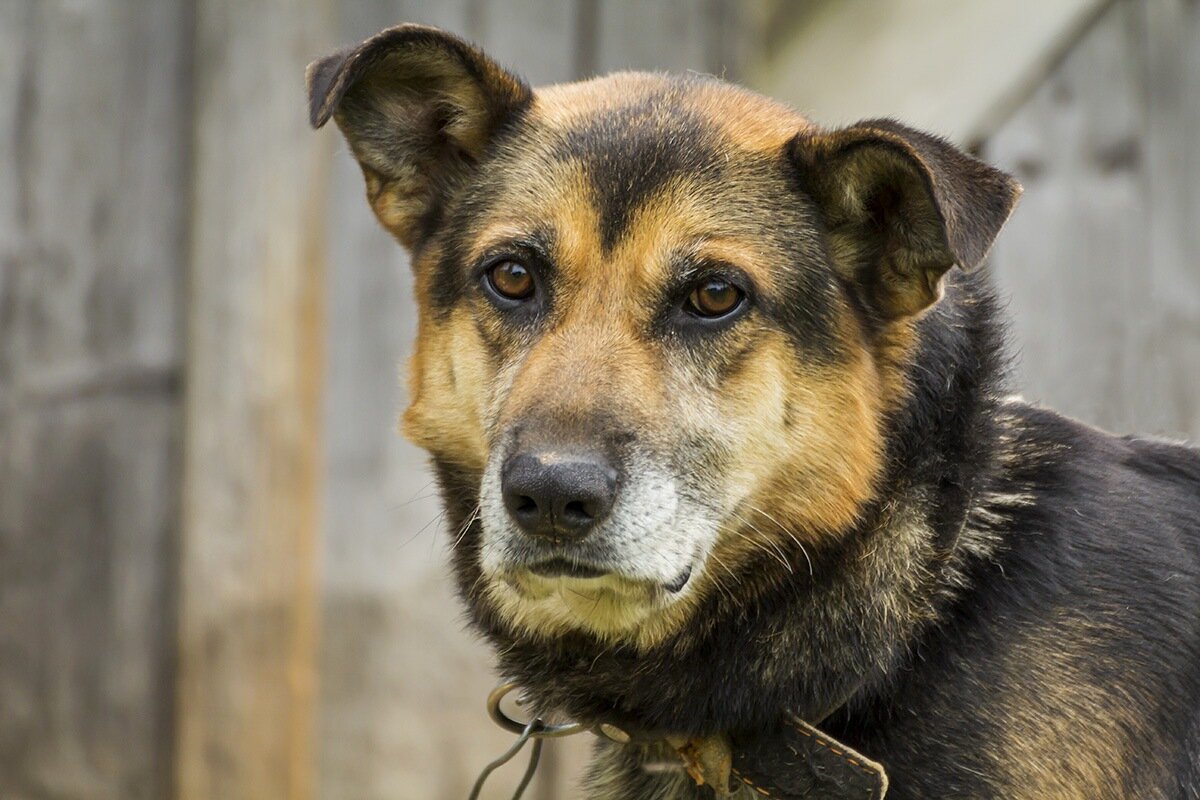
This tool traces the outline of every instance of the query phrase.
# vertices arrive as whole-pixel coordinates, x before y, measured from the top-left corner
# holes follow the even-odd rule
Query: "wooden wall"
[[[305,122],[302,73],[308,59],[331,45],[327,3],[188,0],[14,0],[0,5],[0,516],[0,798],[303,798],[313,796],[317,509],[323,326],[325,199],[332,144],[312,135]]]
[[[10,0],[0,4],[0,798],[160,798],[169,792],[173,714],[174,568],[179,531],[181,382],[189,176],[189,11],[184,0],[97,0],[88,3]]]
[[[1026,396],[1106,428],[1124,432],[1144,432],[1200,440],[1200,4],[1186,0],[1125,0],[1113,3],[1022,106],[991,135],[983,155],[1015,173],[1026,188],[1020,206],[996,245],[991,262],[999,283],[1011,299],[1014,343],[1018,346],[1017,387]]]

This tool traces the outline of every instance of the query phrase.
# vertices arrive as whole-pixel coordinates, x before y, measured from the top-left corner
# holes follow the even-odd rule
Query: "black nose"
[[[505,504],[511,516],[521,529],[530,535],[550,539],[558,543],[582,538],[609,513],[616,496],[617,472],[604,457],[593,453],[567,453],[546,451],[519,453],[509,458],[502,469],[502,491]]]

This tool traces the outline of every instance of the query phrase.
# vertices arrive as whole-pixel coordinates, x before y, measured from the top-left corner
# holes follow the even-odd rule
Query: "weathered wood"
[[[314,796],[315,552],[320,521],[320,401],[323,357],[324,221],[330,141],[313,135],[306,123],[302,74],[308,59],[330,47],[328,5],[321,0],[223,2],[199,0],[196,7],[195,132],[187,368],[176,766],[178,795],[186,800],[275,798],[305,800]]]
[[[957,0],[821,0],[807,4],[802,25],[788,26],[787,14],[775,15],[786,34],[773,52],[752,70],[753,80],[769,94],[792,103],[817,122],[833,125],[889,115],[937,132],[970,147],[993,130],[998,118],[1020,103],[1042,79],[1050,65],[1109,0],[974,0],[968,3]]]
[[[1200,435],[1200,403],[1196,397],[1196,365],[1200,365],[1200,243],[1196,230],[1197,120],[1200,61],[1194,53],[1200,32],[1195,4],[1147,2],[1115,4],[1084,37],[1043,85],[988,142],[984,155],[1014,172],[1027,189],[1020,205],[998,242],[991,263],[1002,288],[1010,295],[1015,337],[1019,350],[1018,387],[1029,397],[1110,429],[1195,437]]]
[[[0,4],[0,374],[0,798],[162,798],[170,792],[174,569],[178,514],[180,333],[187,189],[188,39],[186,4],[180,0],[110,0],[81,4],[32,1]]]
[[[1136,29],[1144,59],[1142,72],[1147,118],[1141,129],[1145,145],[1145,182],[1149,197],[1149,254],[1143,279],[1151,306],[1143,316],[1144,329],[1129,358],[1136,371],[1130,374],[1134,419],[1154,425],[1157,429],[1200,442],[1200,314],[1200,76],[1200,4],[1183,0],[1144,0]]]

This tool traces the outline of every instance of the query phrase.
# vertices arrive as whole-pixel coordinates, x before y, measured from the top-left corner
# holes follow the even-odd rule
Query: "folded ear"
[[[834,265],[858,292],[860,300],[884,320],[916,314],[941,298],[941,278],[953,265],[969,271],[982,261],[1021,193],[1020,185],[1010,176],[962,152],[944,140],[886,120],[874,120],[832,132],[800,133],[791,144],[803,187],[819,206],[828,232]]]
[[[385,30],[358,46],[310,63],[306,73],[312,126],[319,128],[333,116],[365,173],[369,202],[383,225],[408,247],[415,245],[434,223],[442,202],[468,179],[471,171],[500,126],[532,101],[532,91],[520,78],[511,74],[464,40],[434,28],[408,24]]]

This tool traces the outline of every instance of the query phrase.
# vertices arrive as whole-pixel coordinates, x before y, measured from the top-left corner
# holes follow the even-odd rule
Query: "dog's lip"
[[[669,584],[664,585],[664,589],[669,593],[676,594],[683,590],[690,580],[693,572],[693,565],[689,564],[686,568],[676,580]]]
[[[545,577],[567,577],[587,579],[602,577],[611,574],[610,570],[591,564],[561,557],[556,557],[537,562],[526,567],[530,572]]]
[[[581,580],[590,580],[608,577],[626,578],[641,584],[641,580],[627,576],[622,576],[620,572],[589,562],[557,556],[526,565],[524,569],[534,575],[545,578],[569,578]],[[672,595],[680,593],[688,584],[693,576],[694,562],[688,565],[672,582],[657,584],[663,591]]]

